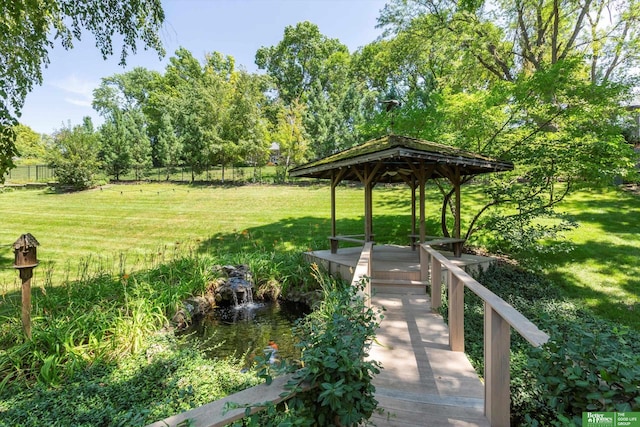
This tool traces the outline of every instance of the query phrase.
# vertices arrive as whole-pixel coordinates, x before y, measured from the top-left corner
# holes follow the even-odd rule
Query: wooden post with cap
[[[29,233],[23,235],[13,244],[15,256],[14,268],[18,269],[22,283],[22,324],[25,335],[31,340],[31,279],[33,275],[33,269],[38,265],[36,248],[39,244],[33,235]]]

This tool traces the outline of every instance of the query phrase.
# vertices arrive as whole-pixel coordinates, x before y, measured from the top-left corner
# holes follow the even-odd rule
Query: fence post
[[[489,303],[485,302],[484,307],[485,312],[484,327],[485,396],[485,414],[491,426],[499,427],[503,426],[510,427],[510,325],[493,309]]]
[[[453,351],[464,352],[464,283],[448,269],[449,295],[448,293],[449,311],[449,339],[450,349]]]

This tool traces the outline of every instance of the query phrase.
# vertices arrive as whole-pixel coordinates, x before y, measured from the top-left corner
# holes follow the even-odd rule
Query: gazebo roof
[[[458,169],[461,176],[486,173],[513,170],[513,162],[498,160],[452,147],[410,137],[395,135],[386,135],[316,161],[292,169],[289,173],[291,177],[307,177],[331,179],[333,171],[342,170],[344,174],[341,180],[361,181],[357,171],[368,167],[377,169],[375,182],[389,183],[398,182],[404,182],[418,169],[433,165],[433,171],[432,178],[449,177],[452,169]]]

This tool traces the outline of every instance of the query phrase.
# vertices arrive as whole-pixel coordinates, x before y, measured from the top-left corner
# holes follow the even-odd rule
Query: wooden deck
[[[440,315],[431,312],[429,299],[424,295],[378,293],[373,300],[373,304],[386,307],[385,317],[378,332],[370,357],[381,362],[383,368],[373,381],[376,386],[376,397],[386,413],[382,415],[375,414],[372,419],[378,427],[397,426],[415,427],[430,426],[490,426],[484,414],[484,386],[464,353],[449,350],[448,328]]]
[[[410,246],[387,245],[375,245],[373,252],[373,262],[372,279],[420,280],[420,267],[419,252],[412,250]],[[321,250],[304,253],[309,263],[314,262],[322,266],[332,274],[336,275],[350,281],[362,250],[361,246],[356,247],[340,248],[337,253],[333,253],[329,250]],[[456,265],[469,272],[477,268],[485,268],[492,262],[494,258],[464,254],[459,258],[454,257],[452,252],[441,252]],[[444,274],[447,269],[442,269]],[[378,292],[384,292],[380,288]]]

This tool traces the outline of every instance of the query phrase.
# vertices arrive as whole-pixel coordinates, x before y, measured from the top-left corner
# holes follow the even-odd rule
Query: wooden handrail
[[[351,284],[353,286],[357,286],[362,279],[367,278],[371,278],[372,270],[372,255],[374,242],[366,242],[363,247],[362,251],[352,277]],[[371,281],[366,279],[365,296],[367,306],[370,306],[371,302]]]
[[[295,374],[287,374],[273,379],[270,385],[262,384],[258,385],[190,410],[153,423],[146,427],[172,427],[182,425],[188,425],[194,427],[222,427],[260,411],[266,409],[267,405],[275,405],[296,395],[285,387]],[[300,391],[305,391],[311,389],[309,385],[302,384]],[[229,404],[233,407],[228,409]]]
[[[443,266],[447,269],[449,304],[450,349],[454,351],[464,351],[464,287],[468,288],[484,301],[485,314],[484,325],[485,405],[485,414],[492,426],[510,426],[510,328],[514,329],[533,346],[541,346],[549,340],[549,336],[504,300],[483,286],[459,267],[428,245],[423,244],[420,251],[421,275],[424,281],[429,274],[431,279],[432,308],[437,309],[441,303],[441,271]]]
[[[441,265],[446,267],[448,271],[452,272],[468,288],[489,305],[517,331],[526,340],[535,347],[540,346],[546,343],[550,337],[547,334],[540,330],[533,323],[504,300],[472,278],[471,276],[440,253],[427,245],[424,245],[430,256],[437,259]]]

